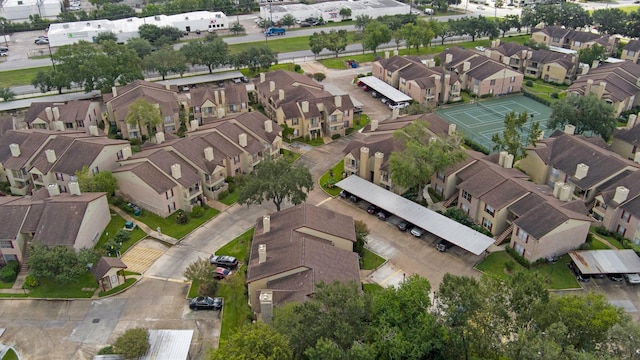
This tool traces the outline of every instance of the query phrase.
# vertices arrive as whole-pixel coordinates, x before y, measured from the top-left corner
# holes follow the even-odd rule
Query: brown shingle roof
[[[120,258],[110,257],[101,257],[96,264],[92,267],[91,272],[95,279],[98,280],[102,279],[109,270],[113,268],[125,269],[128,267],[124,263]]]
[[[110,104],[118,121],[124,121],[129,110],[129,106],[134,102],[140,98],[145,98],[150,104],[159,104],[161,115],[173,115],[179,112],[179,105],[175,89],[167,90],[164,86],[140,80],[137,80],[117,90],[119,95],[113,98],[111,94],[104,95],[104,102]]]
[[[640,51],[640,40],[631,40],[624,46],[623,50],[632,51]]]
[[[16,239],[30,207],[25,205],[15,206],[8,204],[0,205],[0,217],[2,220],[0,223],[0,239],[5,240],[14,240]]]
[[[112,172],[115,173],[130,171],[146,184],[159,194],[161,194],[171,189],[176,186],[175,182],[149,162],[145,161],[124,165]]]

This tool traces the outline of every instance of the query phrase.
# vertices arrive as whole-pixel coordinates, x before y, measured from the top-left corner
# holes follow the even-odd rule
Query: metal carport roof
[[[401,92],[390,85],[377,78],[373,76],[369,76],[360,78],[356,80],[360,81],[377,92],[391,100],[396,103],[407,102],[411,101],[412,98]]]
[[[571,258],[581,272],[586,275],[593,274],[617,274],[640,273],[640,259],[633,249],[616,250],[600,250],[574,251],[568,252]]]
[[[384,189],[355,175],[352,175],[340,181],[335,185],[348,192],[396,215],[431,233],[456,245],[478,256],[494,243],[493,239],[470,228],[394,193]]]

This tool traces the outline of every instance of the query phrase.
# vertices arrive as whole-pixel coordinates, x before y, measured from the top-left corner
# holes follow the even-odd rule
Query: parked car
[[[379,95],[376,91],[372,91],[371,94],[371,95],[373,98],[377,98]]]
[[[360,114],[364,111],[363,110],[361,106],[355,106],[354,109],[353,113],[356,114]]]
[[[357,86],[360,87],[364,86],[365,84],[365,83],[359,80],[357,82]]]
[[[213,298],[206,296],[203,297],[196,297],[189,300],[189,308],[192,310],[221,310],[223,305],[223,298]]]
[[[388,105],[389,109],[393,110],[394,109],[401,109],[409,106],[409,103],[405,102],[401,103],[397,103],[399,104],[393,103],[389,103]]]
[[[393,215],[389,212],[385,210],[380,210],[377,215],[379,220],[385,221],[390,217]]]
[[[350,193],[344,190],[342,190],[339,194],[340,197],[346,199],[350,197],[351,195]]]
[[[577,280],[581,282],[588,282],[592,279],[591,278],[589,275],[585,275],[581,273],[579,269],[575,266],[573,262],[570,262],[568,265],[569,267],[576,277]]]
[[[385,104],[389,103],[391,101],[387,98],[386,97],[382,97],[381,100],[382,103]]]
[[[360,201],[360,197],[359,199],[358,197],[354,195],[350,195],[349,199],[354,203],[358,203]]]
[[[311,27],[312,25],[312,24],[306,21],[304,21],[300,23],[300,26],[303,27]]]
[[[476,46],[475,48],[476,50],[484,52],[486,49],[485,47],[481,46]]]
[[[405,220],[402,220],[397,226],[399,230],[404,232],[414,226],[412,224]]]
[[[214,278],[219,279],[223,279],[227,277],[232,274],[232,271],[230,269],[223,267],[217,267],[214,271]]]
[[[441,252],[447,252],[447,250],[451,248],[453,245],[452,243],[446,240],[442,239],[436,246],[436,249]]]
[[[640,284],[640,275],[639,275],[636,273],[630,273],[632,274],[627,274],[623,275],[626,277],[628,283],[631,284]]]
[[[378,211],[378,207],[372,204],[367,208],[367,212],[372,215],[377,213]]]
[[[623,281],[624,278],[623,278],[622,274],[608,274],[608,276],[610,280],[615,282],[619,282]]]
[[[9,52],[9,49],[5,47],[0,47],[0,56],[4,56],[4,57],[8,56]]]
[[[223,255],[211,255],[209,259],[211,264],[220,267],[229,268],[233,268],[237,267],[238,263],[238,261],[235,257],[231,256]]]
[[[476,9],[480,10],[484,10],[485,8],[485,7],[481,5],[476,7],[478,8]]]
[[[416,226],[412,228],[410,232],[414,237],[418,237],[418,238],[422,237],[424,233],[424,229],[421,228]]]
[[[48,38],[38,38],[33,42],[37,45],[48,45],[49,43],[49,42]]]

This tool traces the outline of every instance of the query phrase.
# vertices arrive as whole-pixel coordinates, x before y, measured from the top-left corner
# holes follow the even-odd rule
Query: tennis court
[[[504,132],[504,119],[506,114],[513,111],[517,114],[525,112],[530,115],[530,120],[524,128],[525,133],[529,130],[532,123],[539,122],[542,129],[546,131],[546,124],[551,114],[550,108],[525,96],[511,96],[506,98],[486,100],[481,100],[475,103],[449,107],[445,109],[440,109],[435,112],[447,122],[456,124],[458,130],[468,139],[486,148],[491,151],[494,143],[490,140],[493,134]],[[544,134],[548,135],[547,130]]]

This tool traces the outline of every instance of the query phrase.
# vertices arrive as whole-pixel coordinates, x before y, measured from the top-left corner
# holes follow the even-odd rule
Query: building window
[[[520,228],[517,228],[517,233],[516,233],[518,238],[524,242],[528,242],[528,239],[529,235],[524,231]]]
[[[76,123],[76,127],[80,128],[84,127],[84,121],[82,120],[77,120]]]
[[[548,64],[546,71],[550,71],[550,67]]]
[[[168,211],[171,213],[175,211],[176,209],[176,207],[175,202],[172,202],[172,203],[168,205]]]
[[[440,171],[438,172],[437,172],[436,176],[438,180],[443,181],[444,181],[445,177],[445,176],[444,172]]]
[[[467,215],[469,215],[469,209],[467,205],[468,204],[462,203],[461,206],[461,210]]]
[[[236,164],[240,163],[240,156],[238,155],[237,154],[234,158],[234,164]]]
[[[173,197],[174,195],[173,189],[171,189],[166,192],[165,193],[166,199],[169,199]]]
[[[495,209],[489,205],[487,204],[485,204],[485,212],[490,215],[493,216],[495,215]]]
[[[233,112],[237,111],[238,108],[237,105],[232,105],[234,104],[230,105],[229,104],[229,108],[231,112]]]
[[[492,86],[496,84],[496,80],[495,79],[491,79],[493,80],[490,80],[490,85]]]
[[[620,225],[618,225],[616,231],[619,235],[624,237],[624,236],[626,232],[626,228]]]
[[[9,240],[0,240],[0,248],[9,249],[10,249],[14,248],[13,243],[13,241]]]
[[[56,179],[56,180],[60,181],[64,181],[64,175],[60,173],[55,172],[57,173],[55,173]]]
[[[295,126],[299,124],[299,122],[298,118],[293,118],[292,121],[292,125]]]
[[[66,129],[74,129],[74,127],[73,123],[69,122],[65,122],[64,124]]]
[[[516,242],[515,244],[514,242],[514,249],[519,255],[524,257],[525,251],[524,247],[520,244]]]
[[[95,175],[99,173],[99,168],[97,167],[95,167],[91,170],[93,175]]]
[[[471,194],[463,190],[462,195],[463,198],[468,201],[471,202],[472,197]]]
[[[621,219],[622,219],[627,222],[629,222],[630,218],[630,213],[625,211],[624,209],[621,214]]]
[[[118,151],[116,154],[117,160],[121,160],[123,159],[123,155],[122,150]]]
[[[510,80],[510,83],[514,83],[516,79],[515,76],[512,76]]]
[[[482,224],[482,226],[486,229],[490,231],[492,230],[492,222],[488,219],[483,217]]]
[[[68,191],[66,186],[65,185],[61,185],[59,186],[60,188],[60,192],[65,193],[69,192]]]

